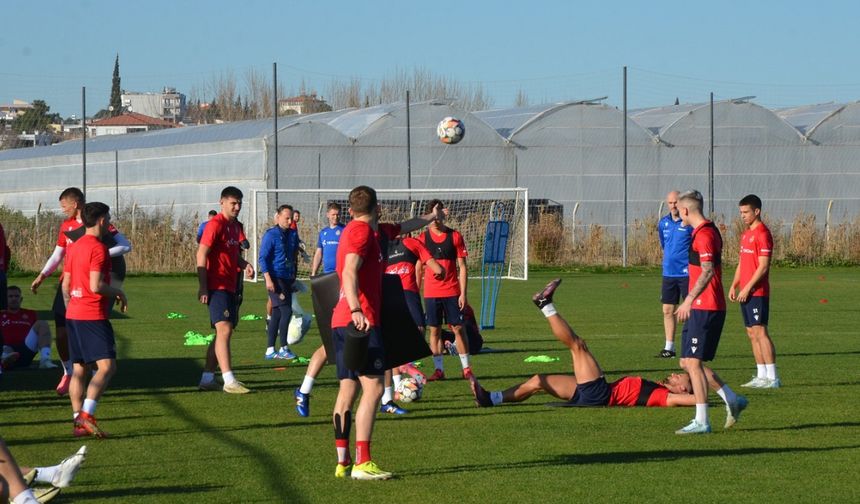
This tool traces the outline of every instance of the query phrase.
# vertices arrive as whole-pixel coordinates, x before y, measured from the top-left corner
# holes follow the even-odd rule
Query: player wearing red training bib
[[[237,187],[229,186],[222,190],[220,200],[220,213],[211,219],[205,227],[196,255],[196,261],[199,287],[197,296],[200,303],[208,305],[210,321],[216,332],[215,339],[207,348],[206,362],[198,388],[203,391],[222,389],[226,393],[241,394],[249,393],[249,389],[236,379],[232,371],[230,345],[232,333],[238,321],[239,300],[237,294],[239,283],[237,272],[244,270],[247,277],[254,277],[254,268],[240,256],[244,234],[241,224],[237,219],[242,207],[243,193]],[[220,368],[224,382],[223,387],[216,382],[214,375],[216,366]]]
[[[464,378],[471,379],[473,375],[470,365],[468,340],[464,337],[462,311],[467,304],[467,285],[468,277],[466,259],[468,255],[464,241],[459,232],[444,225],[443,219],[436,219],[418,238],[443,269],[445,276],[438,280],[432,272],[426,271],[424,278],[424,291],[426,315],[426,324],[429,328],[430,340],[430,347],[432,351],[435,371],[427,380],[432,381],[444,379],[443,360],[443,342],[441,329],[443,316],[454,332],[457,351],[460,359]],[[444,206],[441,201],[435,199],[428,202],[428,207]],[[447,208],[443,211],[447,217]]]
[[[768,227],[761,221],[761,198],[751,193],[739,201],[739,211],[742,220],[747,227],[740,240],[739,263],[729,290],[730,299],[739,303],[756,364],[757,372],[753,379],[741,386],[755,388],[779,388],[781,384],[776,369],[774,345],[768,331],[769,311],[769,270],[773,247],[773,239]],[[740,289],[736,295],[736,289]]]
[[[659,407],[694,406],[697,400],[691,392],[692,388],[690,377],[686,374],[672,374],[657,383],[638,376],[626,376],[608,384],[600,366],[582,338],[577,335],[565,319],[558,313],[553,302],[553,295],[562,280],[558,278],[552,281],[531,298],[546,318],[554,335],[571,352],[573,375],[537,374],[526,381],[502,391],[488,392],[475,380],[471,382],[476,404],[480,407],[488,407],[511,402],[521,402],[542,391],[566,401],[563,405],[584,407],[595,406],[636,406]],[[725,393],[729,388],[709,368],[704,368],[709,382],[726,403],[727,416],[725,428],[732,427],[747,404],[745,397]]]
[[[97,404],[116,370],[116,355],[113,329],[108,318],[111,304],[115,301],[120,301],[122,312],[127,309],[127,301],[124,292],[110,285],[110,261],[108,248],[100,239],[107,233],[110,222],[109,206],[97,201],[84,205],[82,216],[86,232],[68,251],[62,282],[62,292],[67,304],[66,312],[70,357],[74,366],[69,391],[69,395],[75,419],[73,432],[75,436],[92,436],[103,439],[107,434],[99,428],[95,418]]]
[[[676,434],[702,434],[710,432],[707,398],[707,378],[703,362],[712,360],[716,353],[725,319],[725,300],[721,279],[722,238],[717,227],[702,215],[703,197],[698,191],[692,190],[679,195],[679,213],[684,224],[693,227],[689,258],[690,289],[688,294],[676,312],[679,321],[685,322],[682,332],[682,358],[679,364],[690,376],[696,401],[696,416],[686,427],[676,430]]]

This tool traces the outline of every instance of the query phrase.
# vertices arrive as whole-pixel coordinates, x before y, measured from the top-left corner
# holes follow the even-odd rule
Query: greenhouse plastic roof
[[[628,113],[631,119],[655,135],[660,134],[684,116],[693,111],[709,105],[706,103],[693,103],[660,107],[629,110]]]
[[[503,138],[510,139],[512,135],[528,123],[551,110],[562,107],[570,102],[560,102],[558,103],[541,104],[531,106],[473,112],[473,114],[498,132]]]
[[[774,113],[799,131],[803,135],[807,135],[819,124],[845,107],[846,104],[836,103],[831,102],[821,104],[775,109]]]

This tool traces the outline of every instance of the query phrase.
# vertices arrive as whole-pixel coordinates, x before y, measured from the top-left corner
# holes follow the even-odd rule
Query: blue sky
[[[585,2],[552,0],[524,2],[484,1],[441,2],[387,1],[162,1],[120,2],[95,0],[33,1],[10,0],[0,5],[0,101],[43,99],[62,116],[80,113],[80,86],[88,86],[88,111],[94,112],[107,104],[115,54],[119,53],[123,89],[150,92],[171,85],[188,94],[194,85],[201,89],[220,74],[232,70],[239,79],[250,67],[270,75],[272,61],[278,61],[279,77],[289,90],[297,90],[302,81],[323,94],[333,78],[361,78],[369,82],[389,76],[397,69],[420,67],[472,84],[480,83],[499,107],[510,106],[521,88],[533,103],[607,96],[609,104],[621,104],[621,67],[629,66],[629,108],[705,100],[712,90],[718,99],[754,95],[759,103],[772,107],[860,99],[860,66],[856,65],[860,39],[860,2],[836,1],[621,1]]]

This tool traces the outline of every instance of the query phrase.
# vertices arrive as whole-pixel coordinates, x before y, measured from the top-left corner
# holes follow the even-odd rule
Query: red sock
[[[349,439],[335,439],[336,450],[339,464],[346,466],[350,464],[349,455]]]
[[[360,465],[371,460],[370,449],[370,441],[368,440],[366,441],[356,441],[356,464]]]

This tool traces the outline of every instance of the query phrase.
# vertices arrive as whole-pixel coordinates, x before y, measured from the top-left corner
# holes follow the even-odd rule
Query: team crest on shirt
[[[697,299],[696,302],[697,305],[701,305],[702,304],[702,300],[701,299]]]
[[[341,232],[340,228],[339,230],[338,228],[335,232],[336,236],[340,236]]]
[[[375,370],[381,370],[383,367],[383,363],[381,358],[376,358],[373,364]]]

